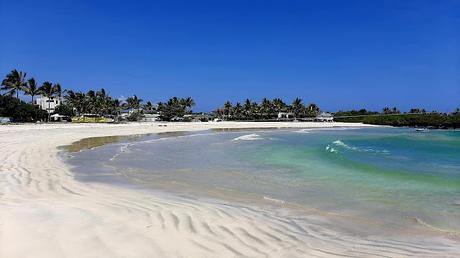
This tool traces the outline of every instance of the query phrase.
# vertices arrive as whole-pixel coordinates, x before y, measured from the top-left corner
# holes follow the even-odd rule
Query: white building
[[[321,112],[320,114],[316,116],[315,121],[322,122],[333,122],[333,118],[332,114],[325,112]]]
[[[144,114],[144,118],[143,116],[142,121],[147,122],[153,122],[162,120],[160,118],[160,114]]]
[[[34,104],[37,105],[43,110],[47,111],[48,113],[52,113],[55,111],[56,107],[60,105],[61,104],[61,100],[57,97],[48,98],[46,97],[42,97],[35,99]]]
[[[290,118],[294,118],[294,114],[289,112],[279,112],[277,116],[279,120],[280,119],[286,118],[286,119]]]

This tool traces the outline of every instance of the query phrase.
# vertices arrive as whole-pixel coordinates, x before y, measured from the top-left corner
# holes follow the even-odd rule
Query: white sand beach
[[[428,238],[386,239],[375,236],[361,237],[344,234],[317,222],[323,219],[314,216],[302,218],[291,217],[287,214],[282,216],[283,211],[274,211],[248,206],[228,205],[224,202],[182,198],[167,194],[155,195],[144,191],[99,183],[92,183],[77,181],[70,169],[58,156],[59,146],[68,145],[83,138],[103,136],[203,130],[213,128],[308,128],[338,126],[350,127],[358,124],[334,123],[274,123],[223,122],[219,123],[168,123],[166,127],[157,125],[167,123],[138,123],[114,125],[96,124],[37,124],[0,126],[0,257],[211,257],[334,257],[338,256],[357,257],[454,257],[460,255],[460,241],[436,233]]]

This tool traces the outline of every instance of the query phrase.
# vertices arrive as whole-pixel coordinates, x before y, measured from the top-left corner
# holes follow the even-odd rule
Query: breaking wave
[[[338,151],[334,148],[329,145],[327,145],[325,149],[327,151],[333,153],[337,153]]]
[[[260,136],[261,135],[255,134],[247,134],[249,135],[244,135],[237,137],[231,140],[234,141],[250,141],[261,140],[265,139]]]
[[[359,152],[365,152],[383,154],[387,155],[391,153],[387,150],[380,150],[369,147],[358,147],[351,145],[345,143],[340,140],[337,140],[326,146],[326,151],[333,152],[337,152],[337,148],[340,148],[354,151]]]
[[[293,131],[296,133],[310,133],[311,129],[299,129],[301,130]]]

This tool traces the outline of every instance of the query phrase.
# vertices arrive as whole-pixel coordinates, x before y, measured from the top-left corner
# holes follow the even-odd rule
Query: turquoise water
[[[74,164],[87,164],[91,160],[91,167],[80,165],[80,171],[87,171],[88,177],[112,173],[133,183],[147,187],[157,188],[161,185],[168,185],[168,189],[189,190],[196,194],[219,193],[219,196],[231,195],[298,206],[317,209],[328,213],[356,217],[395,227],[403,227],[415,223],[433,230],[455,234],[460,233],[460,131],[440,131],[418,132],[412,129],[374,128],[370,129],[292,130],[206,132],[175,135],[168,137],[148,136],[138,141],[114,144],[76,154],[72,160]]]

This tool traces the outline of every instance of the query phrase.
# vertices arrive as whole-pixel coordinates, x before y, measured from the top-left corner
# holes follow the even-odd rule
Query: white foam
[[[261,135],[255,134],[247,134],[249,135],[245,135],[237,137],[231,140],[234,141],[241,141],[239,140],[247,141],[261,140],[265,139],[259,136]]]
[[[112,161],[115,160],[117,157],[124,153],[126,153],[130,151],[129,148],[130,144],[125,144],[121,146],[120,145],[119,151],[115,154],[108,160]]]
[[[285,201],[278,199],[273,198],[265,196],[263,196],[263,199],[273,202],[281,204],[284,204],[285,202]]]
[[[383,154],[388,155],[391,153],[387,150],[377,150],[369,147],[367,148],[360,148],[353,146],[348,145],[340,140],[337,140],[332,143],[333,144],[336,146],[344,148],[350,150],[361,152],[370,152]]]
[[[333,153],[337,153],[338,151],[334,148],[329,145],[327,145],[325,149],[326,149],[326,151]]]
[[[302,130],[293,131],[296,133],[310,133],[311,129],[300,129]]]

